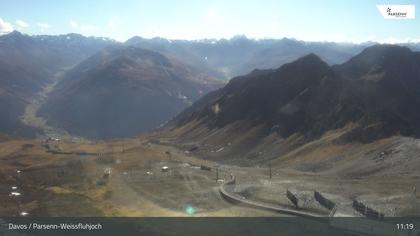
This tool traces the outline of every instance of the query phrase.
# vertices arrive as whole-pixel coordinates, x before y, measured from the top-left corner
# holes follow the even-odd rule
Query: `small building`
[[[211,171],[211,167],[203,165],[201,165],[200,168],[202,170]]]
[[[108,178],[110,177],[111,173],[111,168],[106,168],[104,171],[103,178],[107,179]]]
[[[169,171],[169,167],[167,166],[163,166],[161,169],[162,172],[168,172]]]
[[[52,137],[48,137],[45,141],[46,143],[51,142],[58,142],[61,140],[58,138]]]

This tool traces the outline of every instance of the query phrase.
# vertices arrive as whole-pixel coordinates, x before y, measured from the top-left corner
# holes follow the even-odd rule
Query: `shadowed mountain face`
[[[107,45],[113,44],[112,41],[95,38],[87,38],[80,35],[72,34],[57,36],[36,36],[32,37],[16,31],[6,35],[0,36],[0,109],[7,112],[0,113],[0,132],[17,135],[33,135],[35,130],[26,126],[18,119],[23,114],[25,106],[32,97],[45,85],[52,82],[55,74],[63,68],[71,66],[97,51]]]
[[[72,134],[85,137],[105,139],[132,136],[159,126],[204,94],[221,86],[222,82],[176,60],[171,60],[158,53],[133,47],[112,47],[104,50],[87,59],[65,74],[62,82],[58,84],[55,90],[41,110],[41,115],[47,119],[49,124],[56,127],[64,128]]]
[[[395,134],[420,136],[420,91],[420,53],[414,52],[405,47],[385,45],[376,45],[366,49],[345,63],[331,67],[314,54],[308,55],[275,70],[255,71],[245,76],[234,78],[223,88],[208,95],[186,110],[170,123],[171,132],[177,135],[183,144],[194,141],[212,143],[216,145],[241,140],[236,143],[244,154],[268,137],[275,135],[284,141],[285,148],[289,149],[317,139],[328,132],[346,128],[339,139],[344,142],[355,141],[368,142]],[[280,145],[275,148],[282,149]]]
[[[364,113],[359,122],[365,127],[369,126],[373,131],[371,135],[380,136],[394,134],[398,132],[404,135],[409,135],[420,136],[420,110],[416,108],[420,107],[420,94],[419,90],[420,82],[420,53],[411,51],[407,48],[403,47],[387,45],[377,45],[366,49],[359,55],[353,58],[346,63],[333,67],[344,78],[352,80],[351,87],[347,88],[346,93],[348,94],[344,101],[358,107],[359,111]]]

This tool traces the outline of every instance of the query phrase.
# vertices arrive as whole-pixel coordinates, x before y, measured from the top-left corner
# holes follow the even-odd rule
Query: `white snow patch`
[[[22,193],[16,192],[11,192],[9,196],[20,196],[21,194]]]
[[[217,151],[216,149],[216,153],[224,150],[224,147],[219,148]]]
[[[25,212],[21,212],[20,215],[22,216],[26,216],[30,213]]]

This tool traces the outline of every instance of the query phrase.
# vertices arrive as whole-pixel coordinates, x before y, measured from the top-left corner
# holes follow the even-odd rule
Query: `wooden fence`
[[[356,200],[353,200],[353,204],[352,205],[354,209],[362,214],[368,218],[381,220],[384,218],[384,214],[381,213],[371,208],[360,202]]]

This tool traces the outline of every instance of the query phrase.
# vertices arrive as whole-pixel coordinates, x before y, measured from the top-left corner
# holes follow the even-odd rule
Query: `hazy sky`
[[[235,35],[245,35],[251,38],[275,38],[290,37],[303,40],[314,41],[348,41],[357,42],[371,40],[385,42],[405,41],[409,40],[420,41],[420,15],[414,20],[385,20],[376,8],[376,4],[415,4],[419,8],[420,0],[267,0],[226,0],[222,1],[198,0],[83,0],[1,0],[0,5],[0,32],[6,32],[15,29],[28,34],[63,34],[72,32],[90,36],[103,36],[112,38],[122,41],[136,35],[148,38],[157,36],[175,39],[229,38]]]

